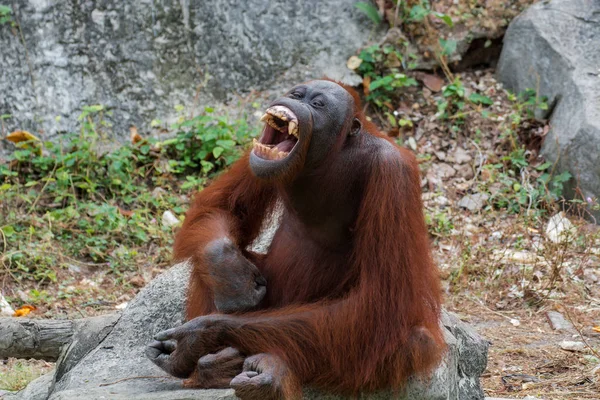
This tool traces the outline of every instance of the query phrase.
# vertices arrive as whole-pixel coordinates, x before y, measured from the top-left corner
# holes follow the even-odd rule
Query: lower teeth
[[[280,151],[275,147],[270,147],[259,142],[255,139],[253,139],[253,147],[256,154],[261,156],[264,158],[272,160],[280,160],[288,156],[289,152]]]

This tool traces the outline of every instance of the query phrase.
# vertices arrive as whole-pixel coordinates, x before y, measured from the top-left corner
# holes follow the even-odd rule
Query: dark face
[[[282,97],[274,101],[260,120],[265,121],[265,126],[259,139],[254,141],[253,148],[250,157],[250,166],[256,177],[272,180],[279,180],[295,176],[300,172],[318,167],[338,142],[351,132],[354,109],[354,99],[341,85],[328,81],[317,80],[296,86]]]

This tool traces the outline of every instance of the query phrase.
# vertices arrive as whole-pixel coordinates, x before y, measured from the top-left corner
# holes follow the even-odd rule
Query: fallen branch
[[[19,318],[0,318],[0,359],[9,357],[22,358],[32,358],[50,361],[54,361],[59,357],[61,349],[64,345],[70,343],[72,337],[75,331],[75,323],[71,320],[51,320]]]

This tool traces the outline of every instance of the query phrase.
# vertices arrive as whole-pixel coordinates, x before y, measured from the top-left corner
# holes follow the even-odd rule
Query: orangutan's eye
[[[321,108],[325,106],[324,105],[323,101],[319,100],[313,100],[311,103],[312,106],[317,108]]]
[[[290,97],[294,99],[301,99],[303,96],[303,94],[299,92],[295,91],[290,94]]]

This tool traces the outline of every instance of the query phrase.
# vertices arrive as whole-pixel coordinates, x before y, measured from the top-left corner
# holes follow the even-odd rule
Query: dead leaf
[[[20,317],[28,315],[28,314],[37,309],[35,306],[29,305],[23,305],[23,306],[19,308],[16,310],[15,311],[13,315],[15,317]]]
[[[137,128],[138,127],[132,126],[130,128],[130,139],[132,144],[136,144],[143,141],[143,138],[139,134]]]
[[[133,286],[138,287],[143,287],[145,284],[146,283],[144,278],[142,276],[138,275],[137,275],[130,279],[130,282]]]
[[[422,80],[424,85],[433,92],[437,92],[441,91],[444,84],[444,80],[435,75],[429,74],[424,74]]]
[[[592,329],[596,332],[600,333],[600,326],[594,326]]]
[[[347,61],[347,67],[352,70],[355,70],[361,65],[363,60],[356,56],[351,56]]]
[[[40,139],[28,132],[19,130],[13,132],[6,136],[6,139],[19,147],[29,149],[33,149],[37,150],[37,154],[41,156],[42,150],[42,145]]]
[[[126,210],[119,207],[118,209],[119,209],[120,214],[126,217],[131,217],[133,215],[134,211],[130,210]]]
[[[370,92],[369,87],[370,87],[371,79],[370,77],[366,76],[363,79],[363,92],[365,96],[368,96]]]
[[[7,135],[6,139],[16,144],[17,143],[29,141],[37,141],[41,140],[32,134],[26,131],[15,131]]]

